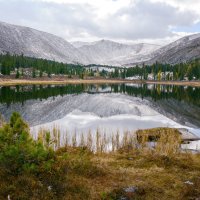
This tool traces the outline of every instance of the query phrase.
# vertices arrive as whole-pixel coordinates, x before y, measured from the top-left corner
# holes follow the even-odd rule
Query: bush
[[[8,199],[8,195],[12,199],[67,199],[89,199],[89,190],[82,179],[85,177],[93,178],[95,174],[101,175],[101,170],[94,166],[90,160],[90,153],[86,150],[81,150],[74,148],[75,153],[61,149],[56,152],[52,150],[49,145],[43,145],[43,142],[39,140],[37,141],[33,140],[29,132],[29,127],[23,120],[19,114],[15,112],[11,117],[9,123],[4,124],[0,129],[0,199]]]
[[[58,192],[53,189],[48,193],[48,187],[53,179],[56,185],[58,182],[55,176],[56,173],[52,173],[53,169],[53,165],[55,162],[55,157],[54,152],[50,149],[45,149],[42,143],[33,140],[30,135],[28,125],[26,124],[18,113],[13,113],[10,119],[9,123],[3,125],[0,129],[0,173],[1,177],[0,184],[0,199],[6,199],[9,194],[11,199],[37,199],[43,195],[44,193],[45,199],[49,199]],[[49,179],[45,179],[48,175]]]
[[[8,173],[14,174],[18,174],[24,172],[22,171],[36,172],[41,165],[49,160],[53,159],[53,153],[49,149],[45,149],[41,143],[34,141],[31,137],[29,133],[28,125],[22,120],[21,116],[17,113],[13,113],[8,124],[5,124],[0,130],[0,166],[6,169]]]

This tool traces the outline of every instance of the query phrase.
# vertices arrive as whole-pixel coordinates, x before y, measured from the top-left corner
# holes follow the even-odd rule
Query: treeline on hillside
[[[33,78],[37,76],[37,71],[39,71],[39,76],[42,77],[44,72],[49,75],[54,74],[61,74],[76,75],[80,75],[82,74],[84,70],[83,66],[82,66],[78,64],[77,65],[73,64],[66,64],[58,62],[48,60],[44,59],[40,59],[36,58],[26,57],[23,55],[11,55],[7,53],[8,54],[2,55],[0,55],[0,68],[1,74],[6,75],[10,75],[11,71],[15,71],[17,69],[16,77],[25,75],[24,74],[24,70],[23,69],[27,68],[31,68],[32,69],[31,74]]]
[[[121,77],[130,77],[137,76],[138,78],[148,80],[146,79],[159,80],[200,80],[200,59],[194,59],[196,60],[186,63],[182,63],[174,65],[166,64],[156,63],[152,65],[144,65],[141,67],[138,66],[129,68],[124,71],[121,73]],[[115,74],[119,74],[119,72],[115,72]]]
[[[158,62],[152,65],[144,65],[144,64],[141,66],[137,65],[133,67],[127,68],[119,68],[115,67],[114,71],[108,72],[104,70],[101,73],[101,75],[106,76],[112,78],[123,78],[133,77],[134,79],[149,80],[159,80],[157,81],[164,80],[168,81],[173,80],[200,80],[200,59],[196,59],[187,63],[182,63],[174,65],[158,63]]]
[[[28,73],[25,74],[25,70],[30,69],[28,76],[37,77],[41,77],[45,75],[51,77],[52,74],[59,75],[68,75],[69,77],[76,76],[83,78],[89,76],[98,76],[110,78],[123,78],[134,77],[135,79],[154,80],[200,80],[200,59],[196,59],[190,62],[177,64],[175,65],[156,63],[152,65],[146,65],[138,66],[127,68],[118,68],[116,67],[112,70],[108,70],[104,69],[99,71],[99,68],[93,69],[93,65],[85,66],[77,64],[68,64],[42,59],[27,57],[20,55],[14,55],[7,54],[3,55],[0,55],[0,70],[1,74],[6,75],[10,75],[13,70],[17,78],[22,77]]]

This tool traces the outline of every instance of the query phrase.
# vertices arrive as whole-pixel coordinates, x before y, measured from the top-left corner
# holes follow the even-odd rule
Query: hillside
[[[133,61],[133,60],[138,62],[141,61],[145,61],[151,58],[151,53],[161,47],[158,45],[141,43],[129,45],[115,42],[108,40],[101,40],[99,41],[87,44],[75,43],[76,48],[79,45],[78,49],[83,53],[90,57],[94,64],[98,64],[117,65],[122,65]]]
[[[0,22],[0,52],[8,52],[14,54],[23,54],[26,56],[48,59],[49,60],[55,60],[60,62],[75,63],[80,63],[84,64],[89,62],[89,59],[85,55],[80,53],[75,47],[68,42],[61,38],[51,34],[25,27],[20,26],[12,25],[2,22]]]
[[[41,58],[67,63],[95,64],[120,65],[129,62],[133,60],[142,61],[149,59],[149,54],[161,46],[146,44],[137,44],[131,45],[123,44],[107,40],[102,40],[95,42],[74,42],[71,44],[62,38],[51,34],[26,27],[13,25],[4,22],[0,22],[0,53],[4,53],[8,52],[12,54],[23,54],[26,56]]]
[[[157,51],[154,52],[153,59],[150,60],[150,63],[154,63],[157,61],[161,63],[165,63],[174,64],[190,61],[196,58],[200,58],[200,34],[193,34],[195,35],[190,35],[182,38],[161,48]]]
[[[41,58],[58,61],[59,62],[70,63],[112,65],[116,66],[129,65],[146,62],[148,65],[156,62],[174,64],[189,61],[200,57],[200,34],[197,34],[184,37],[163,47],[153,44],[142,43],[134,44],[125,44],[107,40],[102,40],[94,42],[72,42],[72,44],[60,37],[44,32],[36,30],[31,28],[13,25],[2,22],[0,22],[0,53],[4,53],[8,52],[12,54],[23,54],[30,57]]]

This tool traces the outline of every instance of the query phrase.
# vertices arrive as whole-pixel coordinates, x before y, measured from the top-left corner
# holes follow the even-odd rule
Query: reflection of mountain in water
[[[20,112],[25,119],[32,125],[44,123],[56,120],[62,118],[69,113],[75,110],[92,113],[101,117],[105,117],[122,114],[129,114],[137,116],[153,116],[157,111],[171,119],[184,125],[192,124],[200,128],[200,88],[196,88],[179,86],[141,85],[128,84],[98,85],[86,85],[81,84],[77,85],[35,86],[20,86],[4,87],[0,88],[0,112],[8,119],[12,112],[16,111]]]
[[[46,100],[28,100],[22,105],[19,103],[12,104],[8,107],[4,104],[0,104],[0,112],[8,119],[12,112],[16,111],[20,112],[25,119],[31,126],[45,123],[60,119],[64,117],[68,114],[75,110],[79,110],[83,112],[89,112],[101,117],[107,117],[122,114],[129,114],[134,115],[139,117],[144,116],[148,116],[152,118],[160,113],[177,122],[183,125],[192,126],[191,124],[195,125],[200,128],[200,108],[194,105],[187,103],[178,101],[173,99],[153,101],[149,98],[143,100],[139,97],[134,97],[122,94],[116,94],[112,93],[108,94],[91,94],[83,93],[78,95],[64,95],[63,97],[59,96],[55,97],[51,97]]]
[[[58,119],[62,118],[69,113],[75,110],[79,110],[83,112],[87,112],[92,113],[101,117],[105,117],[122,114],[132,114],[138,116],[143,116],[141,115],[150,116],[156,115],[155,111],[149,107],[149,101],[138,98],[120,94],[90,94],[84,93],[79,95],[66,95],[62,97],[60,96],[53,98],[51,97],[46,100],[41,101],[37,100],[30,100],[25,102],[23,106],[18,103],[10,105],[8,108],[4,104],[0,105],[0,112],[4,114],[5,118],[8,119],[12,112],[12,111],[16,111],[20,112],[25,119],[32,125],[35,125],[52,121]]]
[[[164,99],[154,102],[153,103],[155,109],[160,113],[177,122],[183,125],[189,126],[193,126],[200,127],[200,108],[190,103],[187,103],[183,101],[178,101],[174,99],[170,99],[166,100],[167,99]]]

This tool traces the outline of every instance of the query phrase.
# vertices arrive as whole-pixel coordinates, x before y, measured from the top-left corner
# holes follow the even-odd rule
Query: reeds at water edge
[[[135,150],[140,151],[153,151],[165,155],[172,155],[180,152],[180,146],[182,141],[181,136],[177,129],[165,128],[150,129],[146,130],[130,131],[125,131],[121,134],[119,131],[113,132],[111,134],[101,130],[102,129],[97,129],[95,133],[90,130],[86,133],[77,134],[76,131],[74,133],[70,133],[66,130],[65,134],[61,134],[61,130],[57,127],[55,125],[51,131],[44,129],[40,129],[38,135],[37,140],[41,141],[45,147],[50,148],[56,150],[63,146],[68,147],[79,147],[86,148],[91,151],[95,153],[102,153],[118,151],[121,149],[129,151]]]

